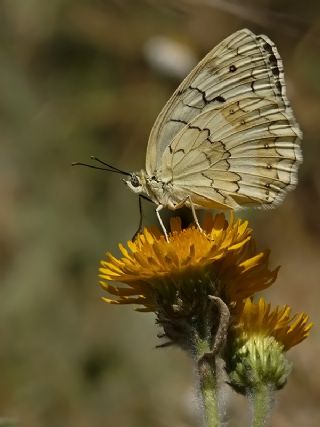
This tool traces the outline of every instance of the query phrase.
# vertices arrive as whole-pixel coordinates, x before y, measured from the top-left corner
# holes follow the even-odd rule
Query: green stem
[[[218,406],[218,402],[216,367],[216,359],[211,353],[203,352],[203,346],[204,342],[201,343],[203,344],[198,346],[198,363],[198,370],[200,387],[200,391],[202,400],[202,404],[204,412],[204,416],[206,424],[206,427],[220,427]],[[201,351],[199,347],[202,347],[202,351]]]
[[[274,389],[269,385],[260,385],[260,386],[251,391],[250,398],[252,402],[252,408],[253,412],[252,421],[252,427],[266,427],[270,419],[271,410],[273,405],[274,399]]]

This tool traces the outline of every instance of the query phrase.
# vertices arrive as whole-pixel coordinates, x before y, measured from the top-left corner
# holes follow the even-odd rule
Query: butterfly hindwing
[[[253,204],[265,207],[275,205],[283,199],[284,194],[297,183],[297,169],[302,159],[299,142],[301,137],[301,131],[283,105],[279,106],[277,99],[259,98],[255,96],[241,99],[236,101],[226,102],[222,108],[211,108],[197,116],[183,127],[164,151],[159,173],[162,180],[172,182],[174,192],[182,196],[189,194],[197,207],[214,207],[217,203],[233,208]]]

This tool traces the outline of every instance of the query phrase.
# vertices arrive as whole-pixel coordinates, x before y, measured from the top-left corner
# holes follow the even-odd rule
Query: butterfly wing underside
[[[297,180],[297,168],[302,159],[300,147],[301,132],[295,120],[286,96],[282,62],[275,46],[269,38],[263,35],[257,36],[245,28],[233,34],[219,44],[195,67],[177,89],[157,118],[150,135],[147,152],[146,170],[149,175],[157,175],[163,182],[171,182],[175,192],[180,200],[189,195],[197,207],[213,207],[221,205],[234,208],[244,205],[272,206],[280,202],[288,190],[294,187]]]

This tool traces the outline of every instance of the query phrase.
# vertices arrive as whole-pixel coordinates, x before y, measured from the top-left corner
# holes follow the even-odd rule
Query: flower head
[[[242,393],[252,393],[254,389],[265,386],[275,390],[283,387],[286,382],[291,369],[291,366],[286,357],[285,352],[308,336],[312,326],[307,315],[303,313],[291,316],[291,308],[287,305],[273,309],[262,298],[255,304],[249,297],[242,306],[242,310],[237,314],[230,331],[227,348],[226,367],[229,374],[230,384],[238,391]]]
[[[107,292],[117,297],[116,299],[104,298],[107,303],[116,304],[137,304],[141,306],[138,311],[161,311],[164,307],[171,312],[178,313],[183,305],[183,314],[192,312],[201,302],[202,295],[215,295],[221,298],[229,305],[236,303],[271,285],[275,279],[278,270],[270,271],[268,267],[269,252],[257,252],[250,228],[247,221],[235,220],[232,214],[228,224],[223,214],[219,214],[214,217],[208,214],[202,226],[204,231],[199,230],[194,225],[182,230],[180,218],[172,218],[171,223],[171,231],[168,242],[158,228],[146,229],[133,241],[127,241],[128,250],[122,244],[118,245],[123,256],[119,259],[108,253],[107,260],[101,261],[100,276],[102,280],[100,283]],[[120,285],[112,286],[111,281],[126,283],[125,287]]]

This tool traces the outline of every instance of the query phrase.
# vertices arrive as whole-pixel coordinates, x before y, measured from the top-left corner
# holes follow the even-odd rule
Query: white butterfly
[[[161,111],[151,131],[147,149],[145,170],[131,174],[125,182],[131,190],[152,200],[157,206],[157,216],[166,236],[167,234],[159,213],[162,208],[176,209],[186,205],[191,208],[199,229],[195,208],[224,208],[237,209],[248,206],[267,208],[274,206],[281,202],[288,191],[294,188],[297,182],[297,169],[302,160],[300,145],[302,134],[288,102],[281,58],[274,43],[265,35],[256,35],[246,28],[234,33],[209,52],[184,80]]]

